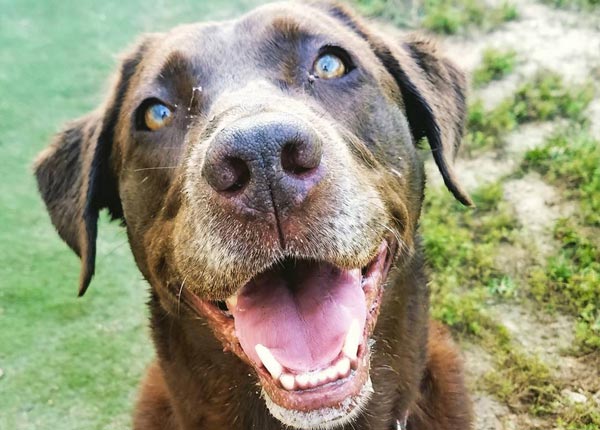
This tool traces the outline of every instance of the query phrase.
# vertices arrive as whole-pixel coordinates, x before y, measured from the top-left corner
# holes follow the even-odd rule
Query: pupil
[[[323,58],[322,69],[326,72],[330,72],[333,68],[334,70],[334,62],[332,57],[328,55]]]
[[[168,110],[165,106],[161,105],[159,105],[155,107],[154,112],[156,116],[162,120],[164,120],[169,114]]]

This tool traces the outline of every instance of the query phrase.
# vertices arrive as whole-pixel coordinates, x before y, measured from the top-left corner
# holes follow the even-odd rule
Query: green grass
[[[518,11],[512,3],[506,2],[496,7],[491,7],[482,0],[423,0],[416,3],[404,0],[353,0],[360,11],[368,15],[389,20],[402,27],[415,27],[424,28],[433,32],[443,34],[451,34],[464,33],[474,29],[489,31],[508,21],[518,19]]]
[[[516,243],[521,226],[517,222],[509,205],[504,201],[501,182],[484,185],[473,192],[476,209],[466,209],[454,201],[445,190],[429,190],[423,210],[422,225],[426,255],[431,271],[430,277],[432,316],[448,325],[459,338],[469,339],[488,351],[494,366],[477,385],[479,389],[484,388],[516,413],[527,413],[558,422],[566,429],[584,428],[598,430],[600,423],[597,412],[590,404],[576,405],[569,403],[560,392],[566,387],[549,366],[529,351],[523,350],[514,340],[508,330],[488,314],[488,305],[495,302],[521,300],[528,294],[533,294],[542,306],[569,311],[580,318],[577,338],[585,343],[586,351],[598,350],[596,329],[600,306],[600,281],[597,270],[600,265],[600,252],[587,240],[566,227],[557,229],[556,235],[563,245],[561,269],[530,267],[534,274],[528,279],[514,279],[494,262],[504,243]],[[584,424],[589,427],[576,427]]]
[[[484,310],[486,301],[499,293],[499,285],[512,283],[509,274],[504,273],[495,266],[495,256],[499,245],[503,242],[510,242],[518,225],[511,210],[502,200],[502,189],[499,183],[480,188],[472,194],[477,207],[473,210],[464,208],[443,191],[431,189],[427,197],[423,212],[422,225],[426,255],[431,271],[432,315],[453,328],[455,332],[477,336],[490,324]]]
[[[550,258],[545,267],[534,270],[531,275],[531,292],[539,302],[550,308],[555,308],[572,313],[578,318],[577,331],[576,335],[582,350],[600,350],[600,142],[589,135],[588,131],[582,127],[574,126],[550,136],[542,147],[532,150],[527,153],[523,162],[523,169],[537,171],[549,182],[560,188],[565,196],[576,204],[578,208],[575,215],[568,220],[559,220],[554,231],[554,237],[560,245],[558,253]]]
[[[505,22],[514,20],[518,18],[518,12],[515,5],[507,2],[497,7],[492,7],[481,0],[425,0],[422,9],[422,13],[421,26],[434,32],[445,34],[455,34],[467,31],[474,28],[490,31]]]
[[[553,6],[559,8],[581,10],[591,10],[600,6],[600,0],[541,0],[545,3]]]
[[[600,227],[600,142],[592,137],[586,130],[579,127],[574,127],[567,130],[559,132],[549,138],[544,146],[530,151],[525,155],[524,166],[525,170],[534,170],[542,174],[546,180],[562,189],[568,198],[578,201],[584,222],[591,226]]]
[[[54,231],[37,192],[30,166],[35,154],[47,145],[50,137],[67,121],[94,109],[102,99],[109,78],[116,66],[116,54],[132,43],[141,32],[167,29],[178,23],[230,16],[253,5],[252,1],[219,2],[182,0],[175,3],[109,0],[98,2],[90,0],[72,1],[0,0],[0,65],[0,152],[2,176],[0,198],[0,375],[0,429],[123,429],[129,427],[131,409],[142,372],[152,357],[145,307],[147,288],[132,260],[124,231],[103,217],[99,229],[97,275],[85,297],[76,299],[80,263]]]
[[[472,81],[474,86],[479,87],[486,85],[493,81],[500,80],[513,72],[517,62],[517,53],[513,50],[500,50],[492,48],[484,50],[482,57],[482,63],[473,73]]]
[[[527,411],[540,416],[554,411],[553,404],[559,397],[559,383],[552,377],[550,369],[535,357],[527,354],[513,340],[506,328],[488,315],[487,306],[491,302],[514,299],[518,293],[518,285],[509,275],[496,266],[495,259],[502,243],[512,243],[520,227],[507,203],[503,201],[503,194],[501,182],[479,187],[472,195],[477,209],[466,209],[451,200],[443,190],[430,190],[423,213],[423,230],[426,255],[431,268],[432,315],[452,328],[455,334],[468,338],[480,345],[490,353],[495,369],[486,375],[479,388],[485,387],[488,391],[516,411]]]
[[[558,118],[563,118],[578,123],[585,123],[585,110],[595,95],[594,87],[590,84],[574,85],[567,85],[559,74],[547,71],[541,71],[519,86],[514,94],[507,97],[491,110],[485,110],[482,100],[476,100],[470,105],[467,120],[467,134],[465,140],[465,144],[469,150],[477,150],[502,147],[506,135],[522,124],[539,121],[548,121]]]
[[[411,26],[414,15],[413,4],[411,0],[353,0],[355,7],[363,14],[367,16],[377,17],[395,24],[401,27],[406,27]]]
[[[530,289],[534,297],[549,310],[557,309],[575,315],[578,319],[576,335],[580,348],[584,351],[600,350],[600,248],[589,240],[586,236],[579,232],[572,222],[561,220],[557,225],[554,232],[554,237],[560,244],[560,249],[557,255],[553,256],[549,259],[545,268],[535,268],[530,275]]]

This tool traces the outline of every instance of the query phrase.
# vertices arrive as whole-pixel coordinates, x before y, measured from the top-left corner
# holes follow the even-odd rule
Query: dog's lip
[[[206,319],[216,336],[221,342],[225,351],[230,351],[255,370],[265,394],[274,402],[285,409],[307,412],[325,408],[341,407],[342,403],[348,398],[358,395],[367,383],[369,376],[370,348],[370,339],[376,324],[383,292],[383,285],[386,279],[397,250],[397,244],[394,238],[387,238],[382,241],[374,258],[362,270],[363,289],[367,299],[367,317],[357,355],[357,362],[348,376],[313,388],[286,390],[277,382],[273,378],[264,366],[258,366],[250,359],[241,346],[236,336],[234,319],[229,313],[220,309],[215,301],[202,299],[186,289],[179,292],[185,302],[197,313]]]

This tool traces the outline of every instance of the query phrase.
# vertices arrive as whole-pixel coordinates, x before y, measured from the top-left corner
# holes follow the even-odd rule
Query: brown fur
[[[147,35],[124,59],[107,102],[95,112],[69,125],[36,160],[35,171],[42,196],[58,233],[82,259],[80,294],[85,292],[93,275],[98,212],[104,208],[125,224],[135,261],[151,287],[150,314],[157,359],[150,367],[142,385],[134,419],[135,430],[279,429],[283,426],[269,414],[251,368],[223,345],[221,334],[191,306],[189,293],[208,300],[222,300],[279,258],[323,259],[344,268],[364,267],[372,258],[378,245],[391,231],[400,244],[387,284],[373,338],[375,342],[371,363],[371,376],[375,391],[366,409],[349,428],[389,430],[409,410],[408,428],[415,430],[464,430],[470,428],[470,406],[462,378],[461,361],[448,334],[439,325],[428,323],[428,292],[417,225],[423,199],[424,175],[416,144],[426,137],[449,190],[463,203],[471,202],[457,180],[452,163],[461,138],[465,113],[464,77],[428,40],[412,35],[397,40],[380,33],[345,8],[332,4],[303,6],[275,4],[260,9],[234,22],[182,26],[164,34]],[[265,113],[302,119],[324,144],[322,162],[327,176],[312,189],[310,196],[298,204],[283,188],[270,188],[270,198],[252,200],[253,208],[218,197],[200,173],[217,137],[244,118],[258,118]],[[344,81],[328,83],[307,79],[315,53],[322,44],[340,44],[356,58],[356,72]],[[154,132],[139,130],[138,110],[149,97],[168,99],[177,109],[171,126]]]

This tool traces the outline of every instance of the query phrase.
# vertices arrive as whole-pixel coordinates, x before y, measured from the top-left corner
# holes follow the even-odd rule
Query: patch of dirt
[[[465,372],[468,384],[473,387],[476,387],[478,381],[486,374],[494,369],[493,359],[490,353],[480,346],[474,343],[466,341],[461,342],[461,351],[465,365]]]
[[[565,354],[572,345],[575,338],[574,333],[575,322],[573,318],[560,314],[552,314],[540,313],[530,306],[513,303],[495,305],[491,313],[495,319],[503,324],[511,334],[514,341],[527,353],[538,357],[551,369],[558,370],[564,365],[560,357]]]
[[[504,198],[514,207],[517,218],[522,228],[519,239],[522,244],[534,244],[536,250],[540,253],[539,257],[543,258],[551,254],[557,247],[552,235],[552,229],[558,219],[567,216],[573,212],[573,207],[562,200],[560,195],[555,188],[545,183],[537,173],[530,173],[523,177],[507,181],[504,185]]]
[[[507,243],[509,242],[500,244],[495,260],[495,266],[504,273],[510,276],[516,282],[524,282],[528,276],[531,265],[537,260],[532,255],[530,250],[526,249],[526,247],[519,243]]]
[[[546,139],[557,129],[557,125],[562,125],[563,121],[559,120],[553,122],[531,123],[522,125],[518,129],[511,133],[506,138],[506,142],[504,149],[506,156],[520,163],[525,153],[530,150],[537,148],[543,145]]]
[[[496,88],[503,88],[507,91],[518,84],[524,76],[529,76],[541,69],[549,69],[561,73],[567,81],[584,81],[590,77],[589,71],[598,66],[600,47],[600,16],[587,16],[576,12],[556,9],[530,0],[520,0],[512,2],[518,7],[519,19],[506,24],[496,31],[490,33],[473,35],[469,37],[455,37],[447,39],[444,44],[450,57],[459,59],[462,67],[472,72],[479,64],[483,50],[490,47],[501,49],[515,49],[519,55],[520,61],[516,76],[510,77],[498,84]],[[496,89],[485,89],[481,94],[490,96],[491,100],[483,100],[490,104],[503,96],[502,91],[498,91],[498,95],[494,96]]]
[[[488,48],[516,50],[518,62],[515,72],[505,78],[474,91],[470,99],[481,98],[486,108],[492,108],[509,95],[526,79],[542,69],[547,69],[560,73],[568,84],[585,82],[592,79],[600,91],[600,13],[594,14],[556,9],[531,0],[519,0],[511,2],[516,4],[520,18],[490,33],[451,37],[442,41],[448,56],[453,59],[465,70],[472,71],[480,64],[483,51]],[[575,357],[570,352],[574,342],[576,321],[573,317],[560,314],[548,314],[523,296],[518,303],[494,303],[489,305],[490,314],[508,329],[517,345],[524,351],[538,357],[556,372],[557,379],[564,383],[565,397],[594,399],[597,395],[600,407],[600,353],[591,356]],[[558,247],[552,236],[552,229],[559,218],[568,216],[574,212],[573,204],[565,201],[558,190],[545,182],[538,174],[533,173],[520,177],[507,179],[503,184],[505,200],[513,206],[517,219],[522,227],[517,242],[502,244],[495,263],[521,284],[526,278],[533,263],[542,264]],[[508,135],[504,147],[499,150],[491,150],[474,156],[460,155],[456,161],[456,171],[466,190],[471,191],[483,184],[503,180],[518,171],[524,155],[527,151],[543,144],[546,138],[564,124],[560,121],[524,125]],[[490,352],[473,343],[463,342],[461,346],[464,354],[468,383],[472,387],[477,430],[496,430],[555,429],[558,425],[551,419],[538,418],[526,413],[516,414],[489,394],[482,392],[481,377],[494,367]],[[588,111],[593,135],[600,139],[600,96],[591,103]],[[428,180],[432,186],[444,186],[433,162],[429,159],[426,165]]]
[[[590,129],[592,134],[596,139],[600,139],[600,97],[596,97],[590,104],[588,111],[589,116],[591,124]]]
[[[507,406],[502,404],[489,395],[478,393],[472,398],[475,417],[475,428],[478,430],[503,430],[512,427],[506,427],[504,423],[515,420],[515,417],[510,412]]]

